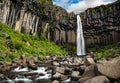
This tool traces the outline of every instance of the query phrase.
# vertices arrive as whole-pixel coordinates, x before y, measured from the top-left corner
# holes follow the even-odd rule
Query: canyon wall
[[[74,18],[72,17],[75,17],[74,14],[70,14],[70,16],[63,8],[53,5],[51,0],[3,0],[2,4],[1,2],[0,5],[0,21],[1,21],[6,24],[11,26],[16,30],[20,32],[25,33],[36,35],[39,37],[43,36],[43,35],[47,37],[49,39],[56,42],[61,44],[62,43],[73,43],[75,42],[75,31],[74,26],[77,26],[73,24],[77,23],[73,21]],[[72,39],[73,37],[74,39]],[[74,35],[71,35],[72,34]]]
[[[84,31],[86,42],[89,46],[101,45],[105,45],[113,43],[120,42],[120,2],[119,0],[111,4],[106,5],[102,5],[98,7],[92,8],[87,9],[82,15],[83,15],[83,19],[82,19],[83,21]]]
[[[70,44],[76,44],[76,30],[77,26],[76,19],[76,15],[73,13],[68,14],[65,10],[60,7],[53,5],[51,0],[27,0],[3,0],[2,4],[1,2],[0,5],[0,21],[1,21],[6,24],[11,26],[16,30],[20,32],[25,33],[36,35],[39,37],[40,37],[44,34],[47,38],[59,44],[69,43]],[[84,13],[80,14],[82,18],[82,22],[84,31],[84,35],[86,44],[86,46],[95,46],[111,44],[113,43],[120,42],[120,13],[120,4],[119,0],[118,1],[112,4],[106,5],[108,6],[103,5],[95,8],[91,8],[87,9]]]

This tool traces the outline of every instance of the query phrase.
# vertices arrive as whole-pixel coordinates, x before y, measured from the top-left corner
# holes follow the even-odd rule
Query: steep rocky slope
[[[85,11],[83,15],[83,25],[85,30],[86,38],[86,42],[89,44],[95,44],[95,43],[99,45],[104,45],[113,43],[118,42],[120,41],[120,16],[119,12],[120,14],[120,2],[119,0],[111,4],[106,5],[102,5],[94,8],[90,8]]]

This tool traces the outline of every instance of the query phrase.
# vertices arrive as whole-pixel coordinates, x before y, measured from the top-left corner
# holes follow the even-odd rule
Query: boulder
[[[94,77],[91,79],[89,79],[86,81],[82,83],[110,83],[110,80],[105,76],[98,76]]]
[[[64,74],[65,72],[65,68],[63,67],[56,67],[56,72],[58,72]]]
[[[86,58],[85,56],[84,63],[86,65],[96,64],[95,63],[95,62],[93,58],[89,56],[87,56]]]
[[[97,74],[97,69],[96,65],[91,65],[87,67],[86,68],[82,76],[79,80],[80,83],[82,83],[89,79],[90,79],[96,76]]]
[[[110,78],[116,79],[120,78],[120,58],[116,58],[110,61],[104,61],[100,62],[97,64],[98,70],[101,74],[106,76]]]

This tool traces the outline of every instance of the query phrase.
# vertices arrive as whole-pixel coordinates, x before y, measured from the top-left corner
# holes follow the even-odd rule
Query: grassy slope
[[[20,33],[14,30],[10,27],[1,23],[0,24],[0,60],[2,60],[7,61],[18,57],[18,55],[22,55],[23,54],[30,57],[37,56],[42,57],[46,55],[56,54],[57,55],[67,54],[67,52],[63,49],[61,48],[63,47],[59,46],[52,42],[46,39],[42,40],[40,40],[40,39],[36,37],[31,35],[25,34]],[[3,34],[6,32],[11,38],[12,39],[6,39]]]

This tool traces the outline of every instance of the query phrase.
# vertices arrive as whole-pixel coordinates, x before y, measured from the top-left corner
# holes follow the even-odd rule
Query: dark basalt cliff
[[[86,39],[86,41],[89,45],[91,44],[104,45],[113,43],[118,42],[120,41],[120,35],[119,37],[120,33],[120,2],[119,0],[111,4],[106,5],[102,5],[98,7],[92,8],[87,9],[82,15],[83,15],[83,19],[82,19],[83,21],[84,31]]]
[[[64,34],[67,34],[67,31],[71,30],[71,29],[75,31],[74,27],[76,27],[76,18],[74,14],[68,14],[65,10],[60,7],[53,5],[51,0],[3,0],[3,1],[0,5],[0,20],[4,23],[8,25],[14,26],[13,27],[14,29],[20,32],[29,33],[29,34],[38,35],[39,37],[43,34],[47,36],[46,37],[56,42],[58,41],[61,41],[66,42],[68,39],[68,35],[65,36]],[[73,40],[71,39],[69,39],[69,42]],[[62,42],[58,42],[60,43]]]
[[[20,32],[36,35],[38,35],[40,38],[43,33],[48,39],[49,39],[56,42],[60,44],[63,43],[70,43],[75,44],[76,42],[76,27],[77,29],[76,22],[76,15],[73,13],[68,14],[65,10],[60,7],[53,5],[51,0],[2,0],[2,3],[0,3],[0,20],[4,23],[10,25],[16,30]],[[84,35],[86,44],[86,46],[90,46],[103,45],[114,43],[120,41],[120,13],[120,2],[119,0],[114,3],[107,5],[108,6],[104,5],[94,8],[90,8],[88,9],[83,13],[81,14],[83,27],[84,31]]]

